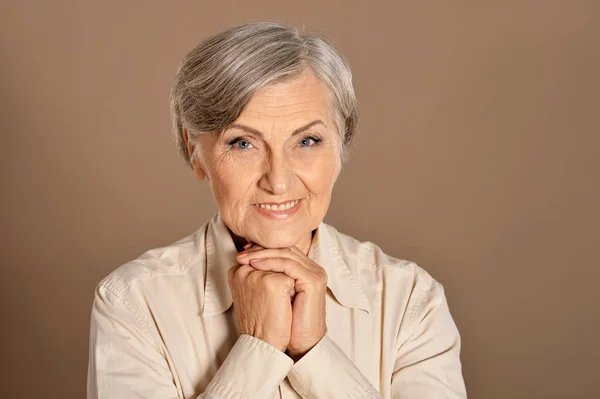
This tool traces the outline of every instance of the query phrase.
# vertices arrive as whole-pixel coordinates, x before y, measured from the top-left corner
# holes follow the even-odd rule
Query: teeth
[[[257,204],[255,205],[263,209],[279,211],[287,210],[295,206],[299,201],[300,200],[296,200],[283,204],[278,205],[262,204]]]

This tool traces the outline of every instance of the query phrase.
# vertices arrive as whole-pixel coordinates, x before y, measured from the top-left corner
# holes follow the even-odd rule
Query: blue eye
[[[299,145],[302,147],[309,147],[314,145],[320,142],[322,140],[315,138],[317,137],[306,137],[301,140],[300,139]]]
[[[238,148],[245,149],[250,148],[251,144],[247,141],[243,140],[239,141],[237,143]]]
[[[235,146],[236,149],[245,150],[253,147],[251,143],[248,141],[242,138],[236,138],[229,143],[230,146]]]

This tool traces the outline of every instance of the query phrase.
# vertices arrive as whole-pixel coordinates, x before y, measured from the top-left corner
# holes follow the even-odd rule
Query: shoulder
[[[167,246],[147,251],[137,258],[120,266],[99,282],[95,291],[91,315],[93,330],[117,336],[125,330],[131,331],[136,330],[152,345],[161,352],[161,340],[159,322],[171,324],[177,321],[168,318],[173,309],[183,307],[186,301],[193,304],[188,306],[189,312],[198,312],[199,301],[187,300],[198,294],[204,285],[205,260],[204,241],[206,224],[193,234]]]
[[[167,246],[152,249],[145,252],[137,258],[122,265],[113,271],[99,282],[98,287],[108,291],[120,298],[132,289],[143,289],[143,286],[160,284],[162,280],[167,280],[172,277],[178,277],[189,273],[191,268],[204,261],[204,239],[207,223],[194,233]]]
[[[380,289],[380,285],[386,284],[395,288],[393,292],[399,294],[408,292],[412,303],[423,306],[423,302],[440,301],[444,294],[443,286],[437,281],[423,268],[413,261],[394,257],[385,253],[379,246],[369,241],[361,241],[340,232],[332,226],[324,224],[333,242],[331,246],[337,249],[349,269],[365,289]]]
[[[427,272],[412,261],[391,256],[385,253],[379,246],[372,242],[368,241],[362,241],[341,232],[331,225],[323,224],[327,231],[329,237],[333,240],[332,247],[337,249],[349,268],[354,269],[371,269],[375,271],[389,268],[402,273],[413,275],[417,278],[423,278],[427,279],[432,277]]]

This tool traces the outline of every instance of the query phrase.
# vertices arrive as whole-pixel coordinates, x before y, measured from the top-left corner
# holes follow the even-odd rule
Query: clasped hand
[[[325,316],[325,294],[327,287],[327,274],[323,268],[311,260],[298,248],[267,249],[254,245],[237,255],[237,259],[240,264],[231,268],[228,275],[236,315],[241,333],[250,335],[262,340],[282,351],[286,351],[292,359],[298,360],[321,340],[327,331]]]

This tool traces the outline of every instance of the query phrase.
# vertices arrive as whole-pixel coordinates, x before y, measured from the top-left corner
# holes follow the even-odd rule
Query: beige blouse
[[[87,398],[201,398],[222,399],[245,398],[466,398],[460,359],[460,337],[449,311],[442,286],[414,263],[389,257],[371,242],[360,242],[323,223],[318,227],[308,256],[328,272],[328,287],[326,303],[328,334],[296,364],[284,353],[254,337],[239,334],[227,279],[227,270],[236,263],[236,247],[219,213],[212,218],[194,234],[167,247],[151,250],[116,270],[98,284],[92,309]]]

